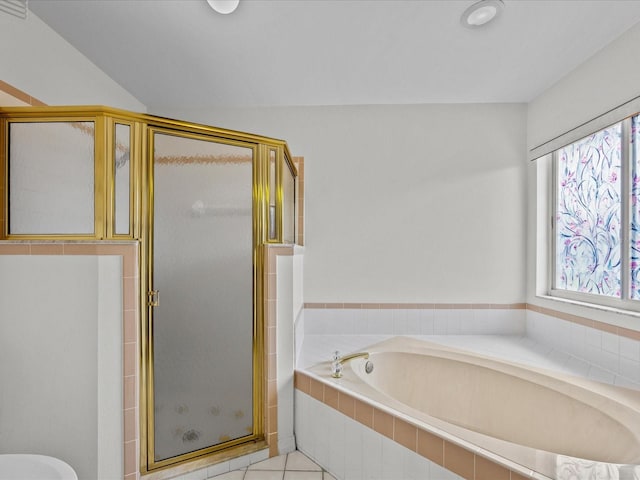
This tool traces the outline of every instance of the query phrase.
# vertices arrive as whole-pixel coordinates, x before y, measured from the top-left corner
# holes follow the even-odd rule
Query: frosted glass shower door
[[[152,240],[153,258],[152,289],[160,292],[158,306],[153,307],[153,366],[154,458],[156,462],[250,436],[253,432],[253,270],[252,162],[254,149],[172,134],[155,132],[153,166],[153,223]]]

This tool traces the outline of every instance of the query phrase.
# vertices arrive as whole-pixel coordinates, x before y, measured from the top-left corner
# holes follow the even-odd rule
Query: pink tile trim
[[[27,104],[31,106],[46,106],[45,103],[31,96],[19,89],[1,80],[0,81],[0,90]]]
[[[356,405],[356,413],[355,417],[348,416],[367,428],[372,429],[401,445],[431,461],[434,461],[457,473],[467,480],[482,480],[476,473],[474,467],[477,462],[481,462],[485,470],[492,468],[496,471],[507,471],[514,478],[536,478],[534,477],[525,477],[520,473],[508,470],[504,466],[487,459],[468,450],[405,420],[377,409],[365,401],[357,399],[347,393],[339,391],[340,398],[352,397]],[[336,389],[297,369],[295,375],[295,388],[304,393],[311,396],[334,410],[340,411],[340,406],[336,405],[331,393]],[[360,417],[357,412],[359,404],[369,407],[373,410],[373,421],[368,417]],[[442,442],[442,457],[433,458],[434,443]],[[421,443],[421,438],[428,438],[429,445],[425,448]],[[306,386],[310,384],[312,392],[306,391]],[[376,415],[378,415],[378,422],[376,422]]]
[[[304,309],[432,309],[436,310],[461,309],[495,309],[530,310],[574,323],[579,324],[617,335],[635,340],[640,341],[640,331],[629,329],[590,319],[526,303],[500,304],[488,304],[440,303],[436,304],[430,303],[348,303],[308,302],[304,304]]]
[[[539,313],[557,318],[568,322],[575,323],[623,337],[629,338],[635,340],[640,341],[640,331],[630,329],[613,325],[607,323],[589,319],[575,315],[565,313],[531,304],[526,304],[527,309]]]
[[[446,310],[451,309],[519,309],[521,310],[526,308],[526,303],[502,304],[484,304],[450,303],[351,303],[329,302],[309,302],[304,304],[304,308],[311,309],[442,309]]]
[[[138,465],[139,451],[138,402],[139,395],[138,386],[139,358],[139,313],[138,304],[139,292],[138,269],[138,242],[121,243],[63,242],[19,241],[21,242],[0,242],[0,255],[115,255],[123,257],[123,397],[123,429],[125,437],[123,445],[124,477],[128,480],[136,480],[140,478]]]
[[[263,330],[265,345],[263,364],[265,366],[263,374],[263,383],[265,387],[265,400],[264,411],[270,413],[266,419],[265,437],[269,446],[270,457],[279,455],[278,446],[277,417],[273,412],[277,411],[276,407],[278,403],[277,386],[277,328],[276,323],[277,301],[277,256],[292,256],[294,252],[293,247],[274,244],[265,246],[263,262],[264,295],[263,302],[264,321]]]

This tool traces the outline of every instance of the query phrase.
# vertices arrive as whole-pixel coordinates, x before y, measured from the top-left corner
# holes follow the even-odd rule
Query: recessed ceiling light
[[[221,14],[229,14],[235,11],[239,4],[239,0],[207,0],[208,4],[210,5],[212,9]]]
[[[504,4],[502,0],[480,0],[479,2],[475,3],[466,9],[462,15],[461,22],[466,28],[479,28],[496,19],[501,13],[504,7]]]

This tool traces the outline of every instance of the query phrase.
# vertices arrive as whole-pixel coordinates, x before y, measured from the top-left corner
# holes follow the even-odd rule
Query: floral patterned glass
[[[631,156],[632,160],[631,165],[632,174],[631,189],[631,202],[630,213],[631,221],[630,244],[630,297],[633,299],[640,299],[640,197],[640,116],[634,116],[632,119],[632,130],[630,139],[631,143]]]
[[[597,294],[621,298],[621,253],[620,232],[621,210],[621,124],[617,124],[558,150],[557,155],[557,176],[555,288],[578,292]]]

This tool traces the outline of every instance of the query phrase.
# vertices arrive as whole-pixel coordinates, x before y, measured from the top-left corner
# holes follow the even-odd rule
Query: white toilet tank
[[[78,480],[77,475],[73,468],[63,461],[53,457],[43,455],[27,454],[0,454],[0,480]]]

